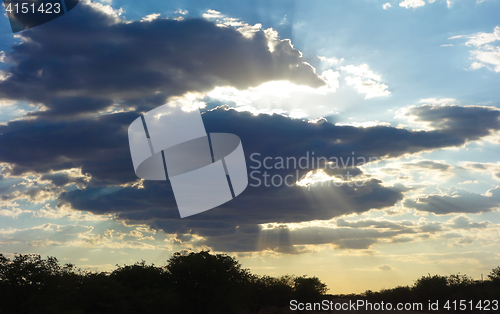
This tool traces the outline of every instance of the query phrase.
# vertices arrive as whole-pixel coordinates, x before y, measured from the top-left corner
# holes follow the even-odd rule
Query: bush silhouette
[[[500,285],[500,267],[496,267],[496,268],[492,270],[488,277],[494,284],[499,285]]]
[[[300,277],[296,277],[294,280],[294,290],[295,298],[300,301],[307,302],[319,302],[322,300],[322,296],[326,293],[327,289],[326,285],[320,281],[318,277],[309,277],[304,276]]]
[[[412,289],[420,300],[443,300],[447,295],[449,291],[448,288],[448,280],[446,276],[435,275],[431,276],[429,273],[428,276],[424,276],[417,280]]]
[[[170,258],[166,267],[166,275],[183,309],[183,313],[234,313],[240,306],[244,297],[240,288],[245,286],[248,282],[250,277],[249,271],[241,268],[241,265],[233,258],[224,254],[219,254],[213,255],[206,251],[202,251],[198,253],[182,251],[176,253]]]

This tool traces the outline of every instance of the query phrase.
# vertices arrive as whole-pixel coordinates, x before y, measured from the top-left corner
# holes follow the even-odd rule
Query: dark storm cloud
[[[217,110],[206,112],[203,116],[207,131],[234,133],[242,139],[247,159],[247,165],[251,167],[256,165],[250,158],[251,154],[258,152],[262,158],[267,157],[289,156],[299,158],[313,151],[319,156],[352,157],[352,150],[356,151],[356,156],[382,157],[388,155],[400,155],[412,151],[418,151],[424,148],[410,146],[412,142],[424,142],[428,148],[440,147],[456,140],[449,141],[437,132],[414,132],[395,128],[377,127],[366,129],[333,125],[328,123],[317,125],[276,115],[272,116],[264,115],[257,116],[247,113],[239,113],[233,110]],[[179,223],[157,222],[158,227],[170,232],[189,230],[196,230],[201,236],[214,232],[206,221],[223,221],[231,223],[227,229],[235,228],[236,224],[259,224],[269,222],[295,222],[319,219],[328,219],[345,214],[389,207],[402,199],[404,189],[400,187],[389,188],[382,186],[380,181],[372,179],[356,190],[346,185],[339,187],[332,186],[314,187],[312,193],[301,187],[249,187],[241,196],[217,210],[207,212]],[[129,187],[121,194],[109,194],[109,198],[118,197],[116,203],[107,199],[101,203],[98,198],[90,202],[83,191],[75,191],[64,194],[60,200],[72,203],[75,208],[87,210],[97,213],[121,212],[121,218],[133,221],[152,221],[177,214],[175,206],[162,213],[156,208],[166,208],[161,198],[156,205],[144,195],[145,191]],[[269,175],[282,175],[295,174],[296,169],[269,169]],[[150,182],[146,186],[154,195],[158,183]],[[118,200],[125,195],[137,201],[122,202]],[[181,227],[190,220],[203,222]],[[313,168],[300,169],[299,177]],[[412,141],[419,136],[430,139]],[[399,152],[395,151],[402,146],[408,148]],[[114,159],[108,158],[110,164],[114,164]],[[223,227],[217,231],[227,232]],[[379,143],[373,145],[375,138]],[[130,174],[133,169],[128,165]],[[257,183],[250,178],[250,183]],[[152,207],[153,211],[147,212]]]
[[[476,194],[468,192],[464,190],[458,190],[452,194],[448,195],[430,195],[416,199],[418,200],[406,200],[404,204],[408,207],[422,211],[431,212],[438,215],[442,215],[458,213],[469,213],[474,214],[493,211],[500,207],[500,188],[496,188],[488,191],[487,195]],[[464,222],[458,221],[459,224]]]
[[[105,115],[95,119],[84,119],[73,121],[63,121],[55,122],[39,120],[23,120],[13,121],[4,126],[0,126],[0,160],[11,164],[8,171],[13,175],[20,175],[32,172],[43,173],[81,167],[83,173],[91,173],[94,183],[111,184],[121,184],[134,181],[137,179],[134,173],[130,169],[130,155],[127,136],[127,127],[138,115],[134,113],[119,113],[121,114]]]
[[[131,183],[137,180],[132,167],[127,138],[127,126],[138,116],[134,113],[119,113],[93,118],[54,122],[39,120],[14,121],[0,128],[0,161],[11,163],[14,175],[31,171],[41,173],[81,166],[82,173],[93,177],[87,188],[60,194],[60,204],[69,203],[73,208],[99,214],[115,213],[117,218],[131,223],[146,224],[169,233],[196,234],[207,238],[207,243],[219,250],[229,251],[258,250],[260,224],[272,222],[296,222],[329,219],[347,214],[365,212],[371,209],[383,209],[394,205],[403,198],[404,186],[383,186],[381,181],[368,178],[362,187],[324,185],[312,187],[311,191],[301,187],[250,187],[236,199],[218,208],[184,219],[180,219],[170,185],[166,182],[145,181],[143,190],[133,187],[113,187],[117,184]],[[467,139],[440,130],[428,131],[411,131],[403,129],[381,126],[369,128],[357,128],[349,126],[336,126],[330,123],[314,124],[278,115],[255,115],[222,108],[206,112],[202,115],[208,132],[232,132],[241,138],[249,167],[256,164],[249,158],[252,153],[260,153],[262,157],[302,157],[314,151],[316,156],[345,158],[355,156],[371,157],[400,156],[404,154],[443,147],[462,145]],[[432,198],[422,198],[416,205],[421,210],[431,210]],[[295,174],[296,169],[268,169],[270,175],[282,175]],[[461,212],[452,203],[447,210]],[[299,177],[314,167],[299,170]],[[458,206],[464,206],[463,202],[456,202]],[[475,206],[471,206],[470,212],[474,212]],[[249,168],[250,173],[256,169]]]
[[[215,87],[228,85],[243,89],[272,80],[289,80],[295,83],[318,87],[324,84],[312,67],[303,62],[300,52],[292,47],[289,41],[281,41],[273,52],[269,51],[267,39],[262,31],[256,32],[252,38],[247,38],[232,27],[220,27],[203,19],[187,19],[183,21],[164,19],[126,22],[83,2],[72,11],[53,21],[21,33],[24,40],[21,44],[13,46],[11,51],[5,56],[12,66],[5,71],[10,73],[10,77],[0,83],[0,97],[43,104],[51,110],[33,114],[44,116],[66,116],[98,111],[110,105],[112,100],[121,100],[121,106],[139,106],[138,110],[149,110],[163,103],[168,96],[181,95],[188,91],[207,91]]]
[[[195,229],[199,235],[212,235],[212,226],[220,227],[228,222],[231,229],[240,224],[260,224],[268,222],[298,222],[319,219],[328,219],[344,214],[359,213],[374,209],[379,209],[391,206],[402,199],[402,193],[396,188],[383,187],[379,180],[369,180],[364,186],[355,189],[346,185],[341,187],[315,187],[313,192],[308,192],[307,188],[297,187],[267,188],[254,188],[250,187],[236,199],[220,207],[216,210],[204,212],[191,218],[179,220],[179,224],[173,227],[178,228],[185,223],[188,229]],[[75,208],[90,211],[97,214],[116,212],[122,218],[135,221],[144,220],[148,221],[179,216],[174,203],[165,201],[168,197],[167,191],[156,183],[147,182],[146,189],[127,188],[100,198],[99,193],[100,189],[88,189],[81,191],[72,191],[61,195],[61,201],[70,202]],[[165,208],[164,212],[148,211],[149,208]],[[161,228],[171,231],[171,226],[158,223]],[[209,221],[217,221],[213,225]],[[172,206],[168,208],[169,202]]]
[[[221,114],[222,109],[203,114],[207,132],[225,132],[237,134],[245,145],[245,150],[249,155],[254,152],[262,154],[261,159],[268,156],[277,157],[292,157],[299,158],[305,156],[307,152],[314,152],[316,157],[332,157],[343,158],[347,164],[347,157],[355,157],[355,165],[364,160],[356,157],[361,157],[368,161],[370,157],[397,157],[405,154],[446,147],[462,145],[466,140],[465,138],[443,133],[439,130],[433,131],[412,131],[404,129],[384,126],[379,126],[367,128],[360,128],[349,126],[337,126],[330,123],[314,124],[277,115],[263,115],[255,116],[249,113],[238,113],[232,109],[225,114]],[[269,137],[271,129],[274,136],[280,139],[275,141]],[[258,159],[257,155],[254,159]]]
[[[104,110],[113,104],[113,100],[101,99],[94,99],[89,97],[80,96],[76,97],[58,97],[50,98],[42,103],[50,110],[42,111],[34,111],[27,114],[29,116],[53,118],[59,118],[58,121],[73,116],[82,116],[94,114],[95,112]]]
[[[438,129],[445,134],[451,134],[455,136],[471,140],[475,140],[489,134],[491,130],[496,130],[500,129],[500,124],[499,120],[500,114],[500,110],[493,107],[473,106],[466,106],[446,105],[442,106],[436,105],[423,105],[411,107],[407,110],[407,115],[414,117],[417,121],[429,123],[431,127]]]
[[[82,177],[74,177],[67,173],[48,173],[50,174],[45,174],[39,179],[46,181],[50,181],[54,186],[59,187],[66,186],[66,185],[74,183],[85,184],[86,180]]]
[[[329,157],[344,158],[363,157],[355,160],[356,164],[371,157],[380,158],[387,156],[395,157],[425,150],[462,145],[467,140],[447,133],[443,134],[440,130],[412,132],[404,129],[381,126],[369,128],[359,128],[348,126],[336,126],[329,123],[313,124],[277,115],[263,115],[255,116],[249,113],[239,113],[233,110],[216,109],[202,114],[207,132],[226,132],[238,135],[242,140],[247,157],[247,165],[252,168],[258,164],[249,157],[254,153],[262,154],[253,158],[262,162],[264,157],[294,157],[298,159],[314,152],[316,157]],[[136,180],[131,164],[126,130],[129,124],[139,115],[132,112],[106,115],[95,118],[53,122],[39,119],[33,120],[14,121],[0,127],[0,161],[13,164],[12,174],[18,175],[32,171],[40,173],[77,167],[82,167],[82,171],[91,175],[94,183],[100,181],[123,183],[131,182]],[[279,173],[283,174],[294,173],[295,169],[275,169],[268,171],[272,174]],[[299,169],[300,176],[313,168],[310,163],[308,169]],[[352,175],[359,174],[359,169],[352,170]]]

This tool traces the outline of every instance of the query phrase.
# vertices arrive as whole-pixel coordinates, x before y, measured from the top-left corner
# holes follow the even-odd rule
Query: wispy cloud
[[[475,70],[483,68],[496,72],[500,72],[500,26],[496,26],[492,33],[481,32],[471,35],[459,35],[448,38],[451,39],[467,38],[469,39],[464,45],[475,48],[469,52],[473,61],[469,69]]]

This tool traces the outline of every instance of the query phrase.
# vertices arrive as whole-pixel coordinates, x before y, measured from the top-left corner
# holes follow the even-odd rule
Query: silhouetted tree
[[[500,266],[492,270],[488,276],[489,279],[494,283],[498,285],[500,285]]]
[[[326,292],[328,290],[326,284],[322,283],[317,277],[309,277],[303,276],[294,278],[294,294],[296,299],[300,301],[309,302],[316,302],[321,301],[323,296]]]
[[[224,254],[212,254],[208,251],[194,252],[181,251],[176,253],[170,258],[166,267],[167,276],[170,281],[183,309],[183,313],[235,313],[237,309],[241,307],[244,296],[240,288],[248,283],[250,276],[248,269],[243,269],[236,259]]]
[[[287,306],[293,297],[294,277],[287,275],[276,278],[267,276],[258,277],[258,276],[253,277],[251,284],[251,307],[254,313],[256,313],[261,309],[265,307],[282,308]]]
[[[73,265],[69,264],[61,267],[55,257],[49,257],[42,259],[40,255],[33,254],[21,255],[16,255],[12,261],[0,253],[0,294],[3,300],[8,300],[8,302],[0,302],[0,313],[62,313],[68,304],[67,300],[71,298],[75,293],[80,281],[77,275]]]
[[[131,265],[120,266],[110,274],[110,278],[116,281],[123,290],[123,294],[130,304],[129,309],[131,313],[148,312],[146,313],[163,312],[168,309],[171,313],[180,308],[177,300],[170,291],[172,287],[167,281],[164,267],[157,267],[153,264],[147,265],[144,260]]]
[[[446,276],[435,275],[431,276],[429,273],[428,276],[423,276],[417,280],[413,287],[413,290],[420,299],[421,300],[442,300],[446,297],[448,290],[448,280]]]

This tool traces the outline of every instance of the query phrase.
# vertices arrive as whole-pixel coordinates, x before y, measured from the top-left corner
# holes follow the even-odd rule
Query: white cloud
[[[325,63],[326,65],[331,66],[339,64],[343,62],[344,60],[344,58],[340,59],[334,57],[328,58],[324,56],[318,56],[320,55],[316,56],[319,58],[321,62]]]
[[[16,101],[5,99],[0,99],[0,107],[4,107],[11,106],[17,103],[16,102]],[[2,80],[2,73],[0,70],[0,80]]]
[[[365,94],[365,99],[377,97],[389,96],[392,92],[388,91],[388,86],[380,82],[382,79],[381,75],[376,74],[371,70],[367,64],[363,64],[358,66],[350,65],[340,67],[339,69],[352,75],[346,76],[345,79],[347,85],[352,86],[356,89],[358,93]]]
[[[474,62],[472,63],[470,68],[474,70],[485,67],[491,71],[500,72],[500,46],[492,44],[500,40],[500,26],[496,26],[492,33],[478,33],[474,35],[467,37],[470,39],[465,43],[468,47],[469,45],[477,48],[471,51],[471,57]],[[459,38],[456,35],[455,38]]]
[[[221,12],[214,10],[206,10],[208,11],[201,16],[206,19],[217,19],[224,18],[224,16]]]
[[[384,10],[386,10],[390,8],[391,7],[393,6],[388,2],[388,3],[383,4],[383,6],[382,6]]]
[[[369,121],[357,122],[339,123],[335,123],[336,126],[352,126],[358,128],[368,128],[378,126],[384,126],[389,127],[390,125],[390,123],[386,122],[381,122],[377,120],[375,121]]]
[[[339,81],[338,79],[340,75],[339,71],[327,70],[323,72],[322,71],[321,78],[326,82],[327,86],[320,87],[318,90],[322,92],[335,92],[338,87],[339,87]]]
[[[125,12],[122,8],[118,9],[114,9],[111,5],[105,5],[101,3],[97,2],[93,2],[89,0],[83,0],[82,2],[103,13],[114,19],[116,23],[121,22],[122,20],[120,16]],[[105,1],[105,3],[111,2],[109,1]]]
[[[388,86],[372,80],[363,80],[359,77],[351,77],[349,76],[345,78],[347,85],[353,86],[359,93],[366,94],[365,99],[377,97],[388,96],[392,93],[387,90]]]
[[[471,69],[476,70],[474,69],[479,69],[483,67],[484,67],[486,66],[482,63],[478,62],[473,62],[470,67]]]
[[[71,221],[102,221],[114,219],[111,214],[105,215],[95,215],[91,213],[75,210],[68,206],[64,205],[53,208],[48,204],[45,204],[42,208],[32,211],[33,217],[39,217],[57,220],[55,219],[65,218]]]
[[[12,74],[8,72],[0,70],[0,81],[4,81],[8,79]],[[3,99],[2,101],[4,101]]]
[[[421,0],[405,0],[400,3],[399,2],[399,6],[403,7],[407,9],[411,8],[415,8],[420,7],[425,5],[425,1]]]
[[[245,38],[252,38],[258,31],[263,31],[268,41],[269,50],[273,53],[275,46],[281,42],[278,37],[278,33],[271,28],[267,29],[262,29],[262,24],[258,23],[254,25],[242,22],[235,18],[228,17],[224,15],[217,11],[209,10],[202,16],[206,19],[216,22],[218,27],[233,27],[242,34]],[[289,39],[285,39],[286,42]]]
[[[497,25],[492,33],[478,33],[474,35],[467,37],[471,39],[465,43],[468,46],[473,46],[480,47],[489,44],[498,40],[500,40],[500,27],[498,26]],[[451,38],[450,39],[456,38],[460,38],[457,36],[455,36]]]
[[[467,181],[457,183],[460,185],[469,184],[477,184],[480,182],[477,180],[473,180],[475,181],[469,180]]]
[[[253,25],[243,22],[236,18],[229,17],[216,10],[207,10],[206,13],[202,14],[202,17],[213,22],[215,22],[218,27],[233,27],[247,38],[253,38],[254,34],[260,31],[263,31],[268,41],[269,50],[273,52],[277,45],[284,41],[289,41],[288,39],[282,40],[279,39],[278,32],[271,28],[265,29],[262,28],[262,24],[258,23]]]
[[[350,65],[344,66],[340,68],[342,71],[346,71],[347,73],[351,74],[365,78],[374,80],[379,81],[381,80],[381,75],[378,75],[369,69],[369,67],[367,64],[363,64],[358,66]]]
[[[154,13],[156,14],[151,14],[146,16],[141,19],[141,22],[150,22],[156,19],[160,16],[160,13]]]
[[[202,14],[202,17],[213,22],[215,22],[218,27],[233,27],[244,35],[245,37],[250,38],[254,35],[253,34],[261,30],[262,30],[262,24],[258,23],[254,25],[252,25],[243,22],[236,18],[229,17],[216,10],[207,10],[206,13]]]
[[[83,235],[90,234],[93,228],[88,226],[78,225],[61,225],[49,223],[24,229],[17,229],[13,228],[5,229],[0,229],[0,243],[9,244],[21,243],[27,246],[38,247],[43,246],[62,245],[74,240]]]
[[[479,49],[472,52],[473,59],[478,60],[471,65],[471,69],[476,69],[480,68],[485,67],[495,72],[500,72],[500,47],[485,47],[485,49]]]
[[[13,218],[17,218],[20,214],[26,213],[31,211],[27,210],[24,210],[19,208],[19,204],[14,202],[3,202],[3,203],[0,207],[0,216],[4,216]]]

